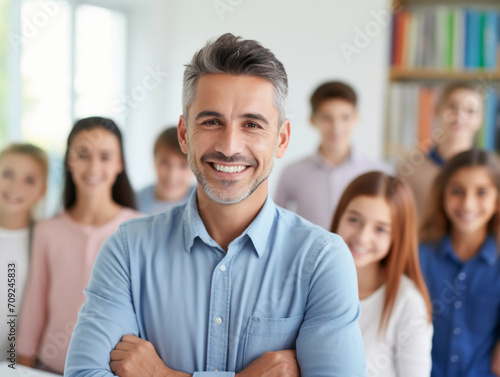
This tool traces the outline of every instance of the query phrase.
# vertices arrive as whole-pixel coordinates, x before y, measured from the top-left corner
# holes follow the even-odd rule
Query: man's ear
[[[188,144],[187,131],[187,127],[186,122],[182,114],[179,119],[179,122],[177,128],[178,139],[180,147],[184,154],[188,154]]]
[[[290,122],[287,118],[281,126],[278,137],[278,142],[276,156],[277,158],[281,158],[284,156],[289,144],[291,128],[290,130]]]

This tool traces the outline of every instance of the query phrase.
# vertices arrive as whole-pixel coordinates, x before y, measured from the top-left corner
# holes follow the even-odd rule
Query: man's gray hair
[[[287,75],[283,65],[269,49],[265,48],[258,42],[254,40],[244,40],[229,33],[222,35],[214,41],[210,41],[194,55],[190,63],[185,66],[182,97],[184,118],[187,119],[188,109],[196,97],[196,86],[198,78],[206,74],[225,74],[254,76],[264,79],[273,84],[275,89],[274,104],[279,113],[279,129],[286,117],[286,103],[288,92],[288,84]]]

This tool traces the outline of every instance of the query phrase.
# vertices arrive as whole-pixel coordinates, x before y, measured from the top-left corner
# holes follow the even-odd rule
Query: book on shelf
[[[387,130],[388,151],[390,155],[398,154],[402,151],[408,151],[417,146],[421,149],[428,149],[432,144],[433,131],[437,125],[435,108],[441,86],[429,84],[395,82],[390,85],[389,92],[389,112]],[[476,137],[477,139],[476,145],[481,148],[492,151],[500,151],[500,90],[488,86],[483,101],[483,124]]]
[[[439,5],[432,9],[428,8],[405,10],[395,13],[392,20],[391,65],[397,68],[422,68],[440,70],[491,70],[500,71],[500,64],[499,60],[500,52],[500,15],[498,10],[467,7],[456,7]]]

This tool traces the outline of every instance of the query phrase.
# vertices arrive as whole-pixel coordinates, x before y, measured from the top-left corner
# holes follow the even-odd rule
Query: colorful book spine
[[[422,146],[429,145],[432,138],[432,133],[436,120],[434,109],[439,92],[439,87],[426,84],[404,83],[392,83],[389,92],[389,115],[387,129],[388,134],[386,139],[392,151],[396,151],[401,148],[406,149],[411,148],[416,145]],[[484,116],[483,124],[476,136],[476,145],[481,148],[492,151],[500,151],[500,92],[490,88],[486,93],[484,100]]]
[[[483,144],[484,148],[488,150],[494,150],[495,146],[496,132],[496,118],[498,101],[498,97],[497,93],[493,90],[488,90],[485,97],[485,112],[484,121]]]
[[[440,5],[430,9],[406,10],[396,13],[393,18],[392,31],[391,65],[396,67],[417,68],[431,68],[439,70],[461,70],[465,69],[474,70],[486,69],[493,70],[500,70],[500,16],[499,11],[490,9],[486,10],[469,7],[449,7]]]
[[[485,57],[485,67],[489,69],[495,69],[498,64],[499,38],[500,31],[499,24],[499,13],[495,12],[488,12],[485,17],[486,17],[485,24],[485,31],[484,35],[485,39],[484,49]]]
[[[455,17],[453,11],[447,9],[446,22],[446,40],[445,38],[446,54],[445,67],[449,69],[453,68],[453,57],[454,53],[453,49],[454,45],[454,41]]]
[[[419,145],[426,145],[431,138],[432,124],[433,117],[432,104],[432,89],[427,87],[421,87],[419,91],[419,105],[418,116],[418,137]]]

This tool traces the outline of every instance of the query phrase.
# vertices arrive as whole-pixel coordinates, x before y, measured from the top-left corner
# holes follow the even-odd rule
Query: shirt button
[[[226,270],[226,266],[225,265],[221,265],[219,268],[221,272],[224,272]]]
[[[453,330],[454,335],[459,335],[461,332],[461,328],[457,327]]]
[[[222,323],[222,319],[219,317],[215,319],[215,324],[220,325]]]
[[[459,272],[458,279],[460,280],[464,280],[466,278],[466,274],[465,272],[461,272],[460,274]]]
[[[453,362],[454,363],[458,361],[459,359],[458,355],[452,355],[450,359],[452,363]]]
[[[462,302],[460,301],[456,301],[454,305],[456,309],[458,309],[462,307]]]

